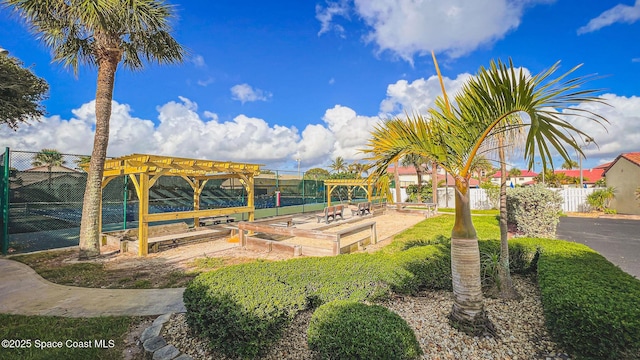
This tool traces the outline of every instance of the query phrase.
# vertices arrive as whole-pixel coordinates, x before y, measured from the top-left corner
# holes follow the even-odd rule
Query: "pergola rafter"
[[[357,179],[334,179],[324,180],[324,183],[327,190],[327,206],[331,206],[331,194],[337,187],[346,186],[348,191],[348,199],[351,200],[353,189],[359,187],[363,189],[367,195],[367,201],[371,202],[373,199],[373,191],[377,188],[380,192],[380,196],[388,199],[388,196],[384,192],[388,192],[388,186],[383,186],[379,179],[367,178],[361,178]]]
[[[139,255],[143,256],[148,254],[148,227],[150,222],[193,218],[195,227],[199,227],[199,217],[248,213],[249,221],[253,221],[255,216],[254,195],[254,177],[260,174],[260,164],[255,164],[217,161],[141,154],[133,154],[105,161],[102,185],[103,189],[112,180],[121,176],[128,176],[134,185],[139,201],[139,225],[138,229]],[[161,176],[178,176],[184,179],[191,187],[193,191],[193,211],[172,212],[149,214],[149,190]],[[213,179],[231,179],[238,178],[247,192],[247,206],[214,209],[200,210],[200,196],[207,182]],[[100,220],[99,226],[101,231],[102,224]]]

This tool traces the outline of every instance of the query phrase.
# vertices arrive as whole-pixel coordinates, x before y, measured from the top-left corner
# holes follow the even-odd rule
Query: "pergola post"
[[[200,195],[202,190],[200,187],[200,180],[196,179],[193,183],[192,185],[193,189],[193,210],[197,212],[200,208]],[[194,228],[199,228],[199,217],[194,217]]]
[[[148,213],[149,203],[149,174],[145,173],[140,173],[139,178],[138,190],[139,206],[139,216],[138,239],[139,246],[138,253],[139,256],[146,256],[148,253],[148,221],[146,217]]]

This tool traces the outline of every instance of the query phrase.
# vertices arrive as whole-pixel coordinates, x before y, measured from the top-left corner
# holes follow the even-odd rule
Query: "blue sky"
[[[593,136],[599,144],[586,147],[585,168],[609,161],[622,152],[640,151],[640,31],[640,1],[514,0],[400,0],[292,1],[256,1],[174,2],[178,17],[173,21],[174,37],[189,50],[189,57],[182,65],[149,65],[142,72],[117,71],[109,150],[109,156],[146,153],[262,163],[273,169],[295,169],[299,158],[303,169],[326,166],[338,155],[350,161],[360,159],[370,130],[379,121],[394,115],[429,108],[440,92],[430,51],[435,50],[448,90],[453,93],[467,78],[494,59],[511,59],[534,75],[561,60],[562,72],[583,63],[578,75],[597,74],[603,76],[588,85],[599,90],[611,107],[588,105],[611,122],[607,130],[589,123],[576,124]],[[7,8],[0,11],[0,45],[48,81],[51,87],[46,116],[31,125],[24,125],[16,132],[0,126],[0,146],[33,151],[52,147],[66,153],[89,154],[93,138],[96,69],[82,68],[77,77],[59,64],[52,64],[50,53]],[[519,166],[521,158],[513,158],[513,164]]]

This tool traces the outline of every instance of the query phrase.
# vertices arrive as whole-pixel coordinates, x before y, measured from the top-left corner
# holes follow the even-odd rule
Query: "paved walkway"
[[[26,265],[12,260],[0,259],[0,313],[31,315],[78,317],[123,316],[130,315],[135,316],[158,315],[186,311],[183,302],[183,296],[184,288],[154,289],[106,289],[84,288],[54,284],[45,280],[32,269]]]

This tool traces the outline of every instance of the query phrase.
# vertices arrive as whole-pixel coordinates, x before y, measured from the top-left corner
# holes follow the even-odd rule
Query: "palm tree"
[[[46,166],[48,174],[48,189],[50,190],[52,186],[52,168],[55,166],[60,166],[66,163],[64,159],[62,154],[58,151],[54,149],[43,149],[35,155],[32,162],[32,166]]]
[[[97,67],[96,109],[96,123],[93,147],[84,197],[80,234],[80,258],[84,259],[100,255],[98,230],[101,198],[101,189],[102,177],[107,150],[115,74],[120,62],[126,68],[137,70],[143,68],[143,59],[159,63],[177,63],[182,61],[185,51],[169,33],[171,29],[169,20],[174,17],[174,7],[160,0],[97,1],[63,0],[2,0],[7,4],[13,6],[20,16],[28,22],[33,30],[53,52],[53,60],[73,69],[76,74],[80,63]]]
[[[508,173],[509,177],[517,177],[521,175],[522,173],[523,172],[519,169],[514,167],[510,169],[509,169]]]
[[[570,170],[575,168],[579,166],[578,162],[574,161],[576,160],[568,159],[570,160],[566,160],[561,166],[562,169],[565,169]]]
[[[91,156],[87,156],[85,155],[86,156],[81,156],[75,160],[74,161],[75,164],[77,169],[84,171],[84,167],[90,164]]]
[[[402,158],[401,163],[402,166],[412,166],[415,168],[417,177],[417,200],[420,204],[422,201],[422,195],[421,197],[422,189],[422,182],[423,174],[425,170],[425,164],[427,160],[426,158],[417,154],[407,154]]]
[[[437,98],[435,107],[424,116],[419,114],[409,115],[406,120],[397,117],[375,127],[365,151],[374,165],[375,173],[383,173],[389,164],[409,153],[415,153],[433,158],[455,178],[455,218],[451,242],[451,263],[454,303],[450,318],[453,324],[461,329],[475,333],[491,330],[492,326],[485,314],[481,288],[480,257],[476,233],[471,216],[468,186],[471,175],[471,165],[486,140],[499,133],[518,127],[526,127],[527,131],[523,155],[530,169],[536,156],[541,156],[543,167],[552,162],[552,148],[565,159],[569,158],[567,146],[581,152],[575,138],[587,135],[567,121],[566,117],[579,117],[602,123],[607,120],[596,114],[578,109],[563,113],[572,105],[584,102],[605,102],[594,94],[598,91],[578,89],[588,81],[587,77],[567,78],[577,67],[554,79],[549,79],[558,69],[558,62],[548,70],[530,78],[521,70],[516,70],[511,61],[507,64],[492,61],[489,69],[481,67],[477,76],[469,80],[455,98],[456,107],[450,110],[447,99]],[[503,120],[511,116],[516,116],[525,112],[530,120],[521,124],[511,124]]]
[[[335,159],[329,167],[329,168],[335,172],[342,172],[347,170],[347,165],[343,157],[338,156]]]

